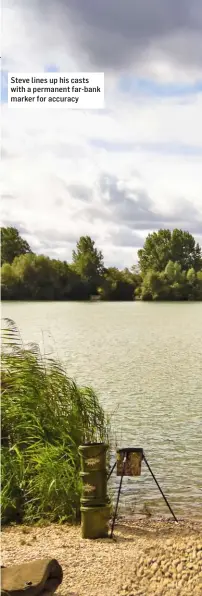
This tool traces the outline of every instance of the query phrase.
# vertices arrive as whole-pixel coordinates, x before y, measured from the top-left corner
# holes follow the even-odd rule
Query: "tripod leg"
[[[116,464],[116,462],[115,462],[109,473],[109,475],[107,477],[107,481],[108,481],[112,474],[115,468]]]
[[[162,495],[164,500],[172,515],[175,521],[178,522],[178,521],[171,507],[168,502],[168,501],[161,488],[155,476],[152,471],[150,466],[144,454],[143,453],[143,458],[154,480],[158,488]]]
[[[116,504],[114,515],[112,523],[111,533],[110,537],[112,538],[113,536],[113,532],[116,518],[117,514],[119,501],[121,490],[123,478],[124,473],[125,469],[126,459],[127,458],[126,454],[124,455],[123,464],[122,473],[120,481],[119,487]]]

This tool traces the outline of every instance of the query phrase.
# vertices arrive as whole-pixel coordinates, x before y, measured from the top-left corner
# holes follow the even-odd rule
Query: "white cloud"
[[[202,156],[194,155],[197,147],[201,149],[202,129],[201,113],[202,107],[202,96],[197,94],[185,102],[174,99],[141,99],[117,93],[117,75],[111,71],[107,74],[107,110],[103,113],[51,111],[3,109],[4,128],[2,138],[3,151],[6,156],[3,168],[4,195],[12,195],[13,199],[2,200],[2,221],[19,222],[30,232],[29,240],[38,251],[42,249],[51,255],[71,258],[72,242],[67,246],[64,239],[59,247],[53,237],[50,249],[37,239],[37,234],[55,229],[61,236],[65,233],[75,237],[87,233],[94,237],[105,253],[107,262],[131,264],[136,253],[137,245],[132,248],[115,247],[109,237],[113,238],[114,221],[100,191],[100,180],[104,174],[115,176],[125,189],[145,193],[152,199],[154,212],[165,214],[165,219],[176,212],[176,222],[179,204],[186,205],[185,221],[197,219],[196,210],[202,222]],[[38,3],[21,8],[16,7],[16,3],[9,2],[9,9],[5,10],[4,35],[5,66],[9,69],[18,71],[43,70],[45,65],[56,63],[62,70],[78,70],[90,63],[90,59],[78,44],[79,30],[62,28],[61,14],[52,5],[46,20],[37,18],[41,13],[34,11]],[[146,64],[142,76],[150,69],[154,78],[174,80],[181,77],[179,68],[163,61],[162,53],[152,51],[150,65]],[[148,151],[142,144],[164,144],[193,146],[193,155],[188,157],[178,152],[172,155],[163,151]],[[71,184],[89,189],[89,201],[71,193]],[[99,207],[97,216],[89,217],[90,209]],[[189,79],[189,74],[184,64],[183,77]],[[130,70],[137,75],[140,64]],[[135,144],[133,150],[129,150],[129,143]],[[198,68],[193,66],[192,73],[196,74]],[[138,231],[142,245],[142,230]]]

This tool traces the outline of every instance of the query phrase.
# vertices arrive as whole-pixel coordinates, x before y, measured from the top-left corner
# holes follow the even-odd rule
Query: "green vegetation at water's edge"
[[[43,255],[37,255],[32,252],[27,242],[21,238],[16,228],[2,228],[2,266],[1,270],[2,300],[88,300],[94,295],[103,300],[198,300],[202,300],[202,257],[201,248],[189,232],[176,229],[172,231],[163,229],[148,235],[145,241],[143,248],[138,251],[138,265],[129,269],[119,270],[114,267],[105,268],[102,252],[97,249],[94,242],[89,236],[81,237],[72,255],[72,263],[49,258]]]
[[[37,522],[41,520],[56,521],[76,521],[79,517],[81,486],[79,473],[80,469],[80,460],[78,450],[79,445],[85,442],[108,441],[109,426],[108,421],[92,388],[80,388],[67,375],[59,362],[42,356],[37,345],[24,347],[17,328],[13,322],[5,319],[5,328],[2,333],[2,364],[1,387],[2,409],[2,520],[4,524],[13,521],[29,523]]]

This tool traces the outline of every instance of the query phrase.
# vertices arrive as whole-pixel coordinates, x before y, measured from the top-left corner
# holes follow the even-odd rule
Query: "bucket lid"
[[[103,451],[107,451],[109,447],[108,444],[102,443],[85,443],[87,444],[80,445],[78,448],[79,453],[80,453],[91,450],[89,449],[92,448],[99,448],[100,450],[100,454],[104,453],[103,452]]]

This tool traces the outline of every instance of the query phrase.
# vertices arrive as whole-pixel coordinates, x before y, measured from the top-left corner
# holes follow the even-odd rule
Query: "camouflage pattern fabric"
[[[41,560],[37,560],[1,568],[1,596],[51,596],[62,582],[63,576],[63,572],[61,567],[56,559],[45,559]]]

